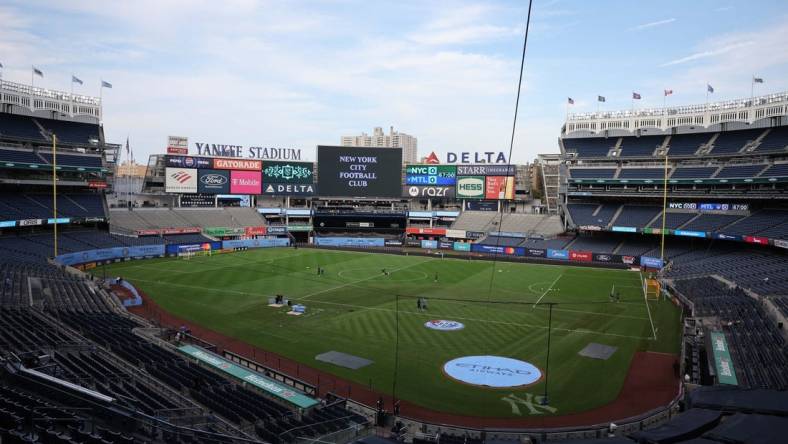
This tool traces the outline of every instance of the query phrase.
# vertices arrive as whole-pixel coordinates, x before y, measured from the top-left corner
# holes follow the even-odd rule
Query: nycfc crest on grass
[[[453,331],[460,330],[464,328],[464,324],[456,321],[446,320],[430,320],[425,323],[424,326],[430,329],[444,331]]]

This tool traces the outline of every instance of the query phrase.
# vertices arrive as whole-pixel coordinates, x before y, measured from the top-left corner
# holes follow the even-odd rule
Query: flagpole
[[[754,74],[751,79],[751,103],[754,97],[754,89],[755,79]]]

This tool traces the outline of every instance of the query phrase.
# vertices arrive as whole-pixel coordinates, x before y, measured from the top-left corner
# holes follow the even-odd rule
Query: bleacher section
[[[194,227],[219,227],[240,228],[250,226],[260,226],[265,225],[265,220],[252,208],[221,208],[207,209],[203,208],[197,209],[150,209],[143,208],[130,211],[126,209],[110,209],[110,223],[113,228],[129,231],[152,229]]]
[[[705,144],[710,140],[711,134],[707,133],[692,133],[690,134],[680,134],[672,135],[669,143],[668,156],[672,157],[677,156],[689,156],[693,155]]]
[[[761,172],[761,177],[788,177],[788,163],[778,163],[780,164],[775,164],[766,169],[762,174]]]
[[[31,117],[5,113],[0,113],[0,137],[8,139],[15,139],[36,141],[43,142],[48,141],[43,135],[40,128]]]
[[[0,220],[44,219],[53,217],[52,202],[52,194],[23,194],[7,193],[0,193]],[[104,211],[103,196],[99,194],[58,194],[57,204],[58,208],[58,215],[62,217],[105,217]]]
[[[788,146],[788,127],[783,126],[779,127],[771,128],[768,134],[762,138],[760,142],[754,151],[758,153],[775,151],[784,152]]]
[[[566,152],[576,152],[578,158],[601,157],[606,157],[611,148],[613,148],[617,142],[618,138],[578,138],[576,139],[563,139],[563,144],[565,148]]]
[[[14,140],[30,141],[40,143],[51,142],[51,134],[56,135],[59,142],[63,144],[88,145],[93,141],[101,141],[101,127],[97,124],[43,118],[4,113],[0,113],[0,138]]]
[[[733,223],[741,218],[742,216],[721,214],[702,214],[682,227],[683,230],[709,232],[718,231],[724,227]]]
[[[487,232],[493,221],[498,219],[499,215],[495,212],[477,211],[462,211],[452,226],[453,229],[471,231]]]
[[[723,168],[716,174],[715,178],[751,178],[756,176],[763,170],[766,165],[741,165],[739,166],[728,166]]]
[[[617,218],[613,221],[613,225],[629,227],[644,227],[658,215],[661,213],[661,208],[653,206],[645,206],[625,204],[622,209]]]
[[[748,130],[727,131],[719,133],[716,139],[713,143],[713,147],[709,153],[715,155],[724,154],[731,154],[739,152],[745,147],[745,145],[757,139],[764,131],[763,129],[746,129]]]
[[[619,157],[648,157],[653,155],[658,147],[664,142],[665,136],[643,136],[641,137],[628,137],[622,138],[622,142],[620,146],[621,152]]]
[[[664,168],[622,168],[618,176],[619,179],[663,179],[665,174]],[[668,170],[668,175],[670,174],[670,170]]]
[[[611,179],[615,176],[616,172],[616,168],[570,168],[570,177],[577,179],[590,179],[603,178]]]
[[[710,178],[717,171],[718,167],[681,167],[674,169],[673,173],[668,177],[671,179],[685,179],[706,178]]]
[[[621,242],[618,238],[605,236],[578,236],[575,240],[568,245],[567,248],[577,251],[589,251],[601,253],[612,253],[616,246]]]

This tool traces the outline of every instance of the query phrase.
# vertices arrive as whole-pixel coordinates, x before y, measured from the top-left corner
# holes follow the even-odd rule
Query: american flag
[[[606,102],[606,98],[604,96],[598,95],[598,102]]]
[[[574,105],[573,104],[575,103],[573,99],[571,97],[569,98],[568,99],[568,104]]]
[[[671,89],[665,89],[664,92],[664,96],[672,95],[673,94],[673,90]]]
[[[714,93],[714,88],[709,84],[707,84],[707,92],[712,93]]]
[[[763,78],[753,77],[753,83],[764,83],[764,82]]]
[[[641,95],[639,93],[635,92],[632,93],[632,98],[636,100],[640,100],[641,99]]]

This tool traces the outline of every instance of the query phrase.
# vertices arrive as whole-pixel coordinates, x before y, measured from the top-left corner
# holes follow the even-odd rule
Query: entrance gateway
[[[464,383],[477,386],[495,388],[506,388],[527,386],[538,382],[542,376],[541,371],[531,363],[511,358],[496,356],[483,355],[479,356],[467,356],[454,359],[447,362],[443,365],[443,370],[449,377]]]

